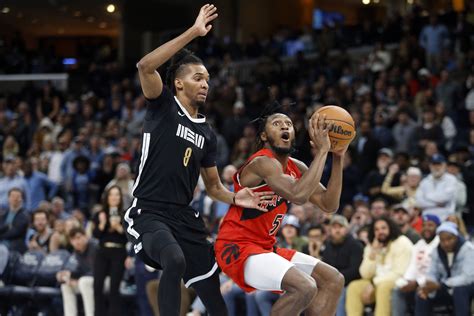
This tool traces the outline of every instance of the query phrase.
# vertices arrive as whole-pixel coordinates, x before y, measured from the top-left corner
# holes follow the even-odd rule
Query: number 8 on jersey
[[[188,164],[192,154],[192,148],[190,147],[188,147],[185,152],[184,155],[183,160],[183,164],[186,168]]]

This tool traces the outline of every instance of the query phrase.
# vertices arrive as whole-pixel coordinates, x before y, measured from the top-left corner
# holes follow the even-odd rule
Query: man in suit
[[[8,191],[8,209],[4,214],[0,214],[0,243],[6,245],[10,251],[17,251],[21,253],[26,252],[26,247],[25,238],[29,223],[29,221],[23,206],[24,192],[18,188],[13,188]]]

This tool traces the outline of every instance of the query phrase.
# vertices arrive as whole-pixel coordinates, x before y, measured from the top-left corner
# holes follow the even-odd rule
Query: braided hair
[[[176,93],[176,88],[174,84],[175,78],[181,73],[184,68],[183,66],[189,64],[203,64],[203,61],[198,57],[191,51],[187,49],[183,49],[178,52],[172,57],[171,61],[166,73],[166,78],[165,82],[175,95]]]

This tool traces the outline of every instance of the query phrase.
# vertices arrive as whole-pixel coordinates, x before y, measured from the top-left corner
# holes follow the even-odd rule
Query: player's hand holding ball
[[[207,24],[217,18],[218,14],[216,13],[218,8],[211,4],[207,4],[202,7],[201,8],[198,16],[193,26],[199,36],[205,36],[212,29],[212,25],[211,24]]]
[[[318,113],[314,113],[311,118],[309,124],[309,133],[311,146],[317,150],[321,152],[328,152],[331,147],[331,142],[329,136],[329,132],[333,125],[332,123],[326,119],[326,115],[321,115]]]
[[[355,128],[355,124],[353,119],[351,115],[346,110],[341,107],[333,105],[328,105],[330,106],[325,106],[317,110],[315,114],[325,115],[327,121],[329,121],[333,123],[329,130],[329,137],[331,142],[331,146],[330,151],[337,155],[342,155],[346,152],[349,145],[356,135]]]

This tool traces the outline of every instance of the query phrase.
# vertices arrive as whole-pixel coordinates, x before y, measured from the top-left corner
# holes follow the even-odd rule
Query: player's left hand
[[[334,150],[332,151],[334,156],[343,157],[347,151],[350,144],[351,143],[347,143],[343,148],[336,150]]]
[[[215,19],[217,18],[218,14],[216,13],[217,9],[213,4],[207,4],[202,7],[201,8],[198,16],[193,26],[196,29],[199,36],[205,36],[212,28],[212,24],[208,24]]]
[[[262,202],[270,200],[273,198],[274,192],[270,191],[260,192],[255,192],[248,188],[245,188],[236,193],[235,198],[235,204],[242,207],[247,208],[251,208],[259,210],[267,213],[267,209],[261,206]]]

